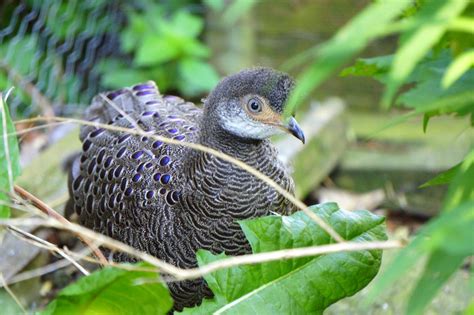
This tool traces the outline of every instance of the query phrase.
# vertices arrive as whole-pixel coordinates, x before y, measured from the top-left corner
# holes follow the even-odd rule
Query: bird
[[[72,163],[69,172],[69,201],[66,207],[77,214],[81,225],[125,243],[181,268],[197,267],[196,250],[201,249],[232,255],[250,254],[252,250],[237,221],[278,213],[284,215],[296,211],[295,206],[272,188],[243,169],[208,152],[199,151],[185,146],[166,143],[152,137],[159,136],[177,141],[200,144],[228,155],[245,163],[266,175],[287,191],[294,194],[294,182],[287,167],[278,158],[276,149],[268,138],[286,132],[304,142],[304,133],[294,118],[283,115],[295,82],[288,74],[269,68],[257,67],[243,70],[222,79],[203,101],[202,108],[177,96],[161,94],[156,84],[152,81],[97,95],[85,112],[84,118],[97,124],[82,125],[80,132],[82,150]],[[173,309],[177,311],[200,304],[202,300],[213,296],[204,278],[191,280],[168,282],[168,288],[174,301]],[[136,134],[101,127],[98,123],[123,128],[138,128],[144,133]],[[134,262],[135,258],[122,253],[111,253],[113,261]]]

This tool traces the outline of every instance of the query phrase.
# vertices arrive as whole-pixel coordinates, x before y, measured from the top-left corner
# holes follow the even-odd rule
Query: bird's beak
[[[303,132],[301,128],[296,121],[292,116],[285,125],[284,128],[285,126],[286,131],[294,136],[300,140],[301,140],[304,145],[305,142],[305,137]]]

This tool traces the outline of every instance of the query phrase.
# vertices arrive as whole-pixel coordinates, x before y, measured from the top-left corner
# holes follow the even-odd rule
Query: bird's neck
[[[248,163],[246,160],[257,152],[268,146],[268,141],[264,140],[246,139],[231,134],[216,123],[215,121],[203,119],[201,122],[199,139],[198,141],[200,144],[224,153]]]

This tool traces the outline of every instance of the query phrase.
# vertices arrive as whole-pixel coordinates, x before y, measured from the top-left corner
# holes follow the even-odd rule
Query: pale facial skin
[[[241,98],[237,104],[233,104],[231,112],[221,112],[220,115],[222,126],[228,131],[244,138],[257,139],[262,140],[274,135],[280,134],[284,132],[289,133],[299,139],[304,143],[304,134],[294,118],[284,119],[282,115],[273,110],[266,98],[258,95],[249,94]]]

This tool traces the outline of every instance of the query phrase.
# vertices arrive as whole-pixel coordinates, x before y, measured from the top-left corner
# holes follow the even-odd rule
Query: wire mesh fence
[[[95,66],[102,58],[116,54],[119,50],[118,35],[126,19],[118,1],[76,0],[19,0],[0,2],[0,90],[5,91],[14,85],[15,89],[8,102],[14,117],[22,117],[38,114],[70,114],[80,109],[79,104],[88,102],[93,95],[101,88],[100,75]]]

